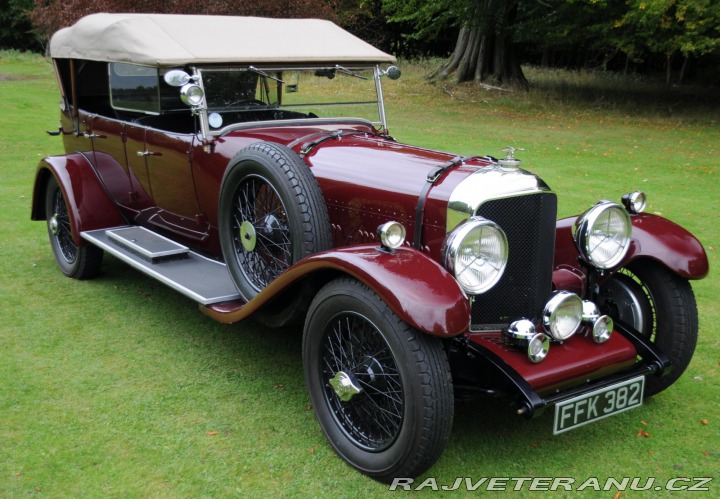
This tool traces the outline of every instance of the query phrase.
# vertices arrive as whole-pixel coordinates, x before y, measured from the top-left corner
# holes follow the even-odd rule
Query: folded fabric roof
[[[74,25],[55,32],[50,43],[50,53],[53,58],[62,58],[122,62],[154,66],[169,66],[199,63],[293,64],[298,63],[378,63],[395,61],[394,57],[379,50],[329,21],[316,19],[277,19],[250,17],[165,14],[111,14],[101,13],[83,17]]]

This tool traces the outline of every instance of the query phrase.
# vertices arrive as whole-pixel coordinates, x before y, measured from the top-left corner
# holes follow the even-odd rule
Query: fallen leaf
[[[218,432],[216,431],[209,431],[205,433],[209,436],[214,436],[218,434]]]
[[[279,384],[274,385],[274,388],[277,389],[283,389],[285,388],[283,384],[277,383]]]
[[[643,426],[647,426],[649,424],[645,421],[642,421],[641,419],[641,423]]]
[[[540,446],[536,443],[532,443],[529,445],[533,448],[537,448]]]
[[[651,435],[647,432],[641,429],[638,433],[637,435],[645,438],[649,438],[650,436]]]
[[[315,451],[315,449],[316,448],[312,447],[310,449],[310,454],[313,455],[314,455]]]
[[[614,497],[613,499],[619,499],[621,497],[622,491],[618,491]]]
[[[21,472],[17,472],[13,475],[16,477],[19,477],[23,475],[23,473]]]
[[[647,451],[649,455],[653,455],[655,453],[651,450],[649,450]]]
[[[708,425],[708,420],[706,419],[702,419],[701,418],[700,423],[704,425]]]
[[[710,453],[708,451],[704,451],[703,454],[706,457],[710,457]]]

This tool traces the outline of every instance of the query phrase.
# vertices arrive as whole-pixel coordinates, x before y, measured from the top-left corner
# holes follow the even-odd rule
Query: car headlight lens
[[[629,213],[636,214],[642,213],[646,206],[646,195],[641,191],[634,191],[630,193],[622,196],[622,200],[623,204]]]
[[[466,293],[473,295],[480,294],[489,290],[496,284],[503,274],[507,263],[508,251],[508,245],[506,235],[497,224],[481,217],[473,217],[457,227],[447,236],[443,249],[443,260],[447,269],[454,274],[456,279]]]
[[[502,331],[503,335],[508,342],[514,345],[525,348],[530,361],[534,363],[539,363],[547,356],[550,346],[550,338],[543,333],[537,333],[534,325],[529,319],[520,319],[510,324],[510,326]]]
[[[593,334],[593,341],[596,343],[601,344],[609,340],[613,332],[614,326],[614,321],[610,317],[606,315],[602,315],[597,319],[593,325],[592,336]]]
[[[398,248],[404,244],[406,236],[406,231],[403,225],[398,222],[391,221],[379,226],[377,230],[377,234],[380,239],[382,246],[387,249],[394,249]]]
[[[575,224],[573,236],[578,250],[587,262],[600,269],[609,269],[619,264],[625,256],[630,246],[632,227],[629,215],[621,206],[616,203],[608,201],[601,201],[578,218]]]
[[[193,83],[189,83],[182,86],[180,91],[181,101],[187,105],[195,107],[201,105],[204,97],[204,93],[202,89],[199,85]]]
[[[583,316],[583,303],[580,297],[573,293],[566,291],[556,291],[546,305],[543,315],[543,325],[550,336],[557,341],[562,341],[567,339],[577,332],[581,324]]]

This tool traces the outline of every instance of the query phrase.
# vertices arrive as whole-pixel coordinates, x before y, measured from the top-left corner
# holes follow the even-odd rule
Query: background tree
[[[684,80],[688,63],[691,58],[711,53],[720,46],[720,4],[715,0],[628,0],[628,9],[614,26],[624,34],[613,39],[620,42],[620,48],[625,51],[638,52],[644,50],[665,57],[666,83],[670,84],[672,80],[672,59],[678,53],[684,58],[679,77],[680,83]]]
[[[0,0],[0,47],[23,50],[39,50],[41,46],[33,31],[33,26],[26,13],[33,7],[33,0]]]
[[[523,73],[515,51],[514,40],[514,27],[517,20],[519,0],[385,0],[383,5],[390,21],[409,23],[415,27],[414,32],[408,36],[416,38],[436,38],[442,30],[452,26],[460,28],[453,54],[434,74],[430,75],[430,79],[444,79],[453,74],[455,82],[472,81],[495,84],[518,85],[527,88],[527,81]]]
[[[222,0],[205,0],[201,3],[194,0],[34,0],[34,7],[29,15],[41,39],[46,41],[59,29],[73,24],[82,17],[89,14],[99,12],[118,13],[122,12],[133,13],[164,13],[256,16],[282,18],[302,18],[307,17],[331,19],[335,18],[334,10],[329,0],[265,0],[261,2],[253,0],[236,0],[229,2]]]

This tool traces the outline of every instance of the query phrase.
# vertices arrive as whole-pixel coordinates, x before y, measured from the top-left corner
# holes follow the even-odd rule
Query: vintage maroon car
[[[198,302],[203,313],[227,324],[255,315],[269,327],[304,322],[303,364],[310,401],[331,446],[352,466],[381,481],[418,475],[435,463],[450,436],[455,396],[505,397],[527,419],[552,407],[556,434],[635,407],[673,383],[688,366],[697,340],[697,309],[689,281],[708,274],[708,259],[698,239],[670,221],[643,212],[645,196],[633,191],[617,203],[603,199],[579,216],[556,221],[556,194],[537,176],[521,168],[510,147],[505,158],[459,156],[398,143],[387,133],[381,80],[401,75],[389,56],[326,21],[166,15],[95,14],[55,34],[49,45],[61,91],[61,135],[67,154],[42,159],[36,173],[32,219],[46,220],[53,253],[63,274],[80,280],[97,275],[105,251]]]

